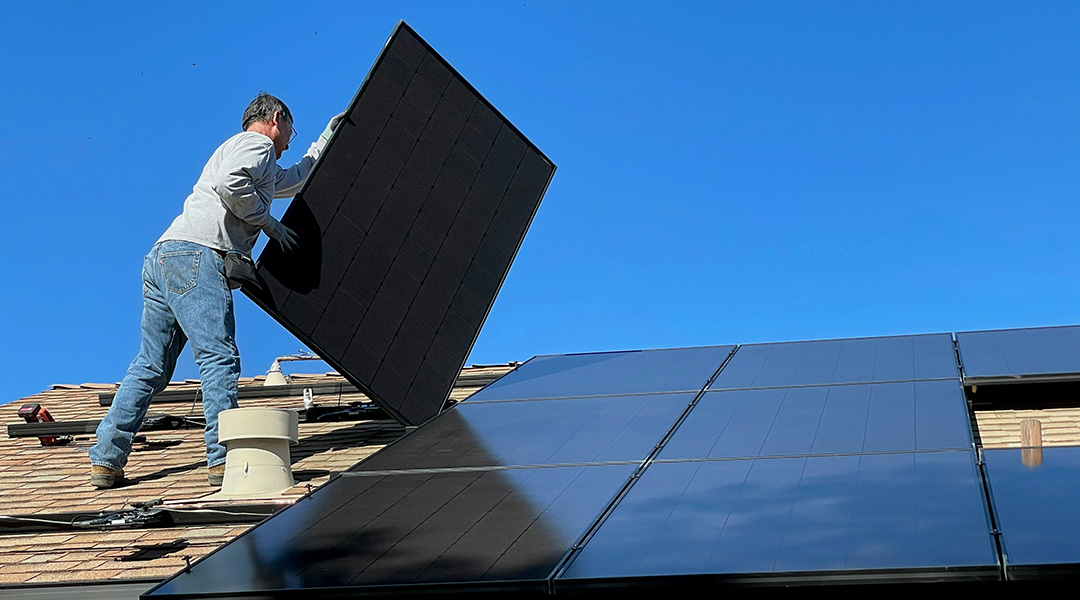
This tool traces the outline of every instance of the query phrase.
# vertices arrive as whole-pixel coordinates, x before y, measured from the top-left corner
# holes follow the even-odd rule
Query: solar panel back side
[[[289,255],[271,243],[259,258],[258,272],[264,283],[263,291],[244,290],[270,314],[388,412],[405,424],[418,424],[439,413],[476,338],[551,179],[555,166],[404,22],[399,24],[384,48],[307,183],[292,203],[281,221],[299,234],[301,249]]]

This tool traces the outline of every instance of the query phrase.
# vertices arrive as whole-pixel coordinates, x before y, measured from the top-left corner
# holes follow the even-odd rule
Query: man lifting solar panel
[[[952,335],[928,335],[534,357],[521,367],[147,593],[145,597],[343,597],[347,595],[492,591],[560,595],[641,585],[777,585],[1000,580],[1005,569],[981,462],[974,443]],[[401,23],[369,75],[315,175],[283,219],[300,234],[302,249],[293,256],[270,248],[259,261],[264,290],[249,292],[263,307],[400,420],[414,424],[438,413],[555,168],[409,28]],[[1053,526],[1005,505],[1004,545],[1035,568],[1057,560],[1076,563],[1075,551],[1051,553],[1017,534],[1017,526]],[[1023,474],[1007,470],[999,455],[988,462],[1002,492],[1024,488]]]

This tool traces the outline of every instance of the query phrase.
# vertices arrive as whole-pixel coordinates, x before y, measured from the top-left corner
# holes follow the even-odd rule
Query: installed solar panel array
[[[537,357],[275,517],[156,589],[149,597],[181,597],[243,592],[269,594],[302,588],[307,594],[476,590],[572,592],[627,584],[694,585],[713,582],[784,584],[798,582],[998,579],[1000,568],[950,334],[884,338]]]
[[[295,254],[284,254],[272,243],[259,259],[259,273],[266,285],[261,294],[245,289],[256,302],[394,417],[406,424],[418,424],[439,413],[482,325],[553,174],[555,166],[408,26],[401,22],[391,36],[303,190],[295,198],[281,221],[299,233],[301,250]]]
[[[302,589],[306,596],[335,595],[345,588],[358,592],[497,589],[507,591],[543,592],[575,546],[619,495],[731,352],[732,346],[534,358],[503,379],[391,445],[298,503],[157,588],[149,597],[196,596],[249,592],[269,594]]]

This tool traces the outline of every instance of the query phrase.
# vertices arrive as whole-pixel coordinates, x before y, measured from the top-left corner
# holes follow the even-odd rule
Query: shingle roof
[[[66,446],[41,446],[36,438],[0,438],[0,515],[41,515],[123,509],[139,502],[189,500],[215,492],[206,482],[205,450],[201,428],[145,432],[149,442],[179,442],[172,445],[136,444],[124,474],[133,483],[112,489],[98,490],[89,485],[89,462],[86,452],[94,441],[93,435],[79,436]],[[185,566],[185,556],[192,560],[209,552],[248,529],[251,524],[226,524],[209,526],[72,531],[31,534],[0,533],[0,584],[33,584],[55,582],[145,579],[161,579]],[[332,473],[343,471],[405,433],[403,426],[392,420],[299,423],[299,445],[291,447],[293,476],[300,482],[284,494],[296,498],[328,481]],[[15,411],[25,403],[40,403],[58,422],[101,419],[108,409],[99,405],[99,394],[116,390],[117,384],[62,385],[0,407],[4,424],[20,423]],[[316,405],[329,406],[367,400],[336,373],[292,376],[294,384],[345,384],[346,393],[314,393]],[[498,376],[514,368],[512,364],[466,368],[450,399],[461,400],[480,388],[486,375]],[[152,404],[151,411],[177,416],[202,413],[195,399],[197,381],[171,383],[167,391],[191,390],[193,403]],[[158,559],[119,561],[140,547],[168,543],[185,539],[187,546]],[[241,407],[296,408],[302,406],[302,390],[294,396],[240,399]],[[263,377],[240,379],[241,389],[260,388]]]

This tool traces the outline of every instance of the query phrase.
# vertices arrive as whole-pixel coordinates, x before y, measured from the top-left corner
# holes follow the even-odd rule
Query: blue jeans
[[[143,273],[144,304],[141,322],[142,341],[139,353],[130,365],[106,416],[97,427],[97,440],[89,453],[92,464],[121,470],[125,465],[135,436],[146,414],[153,396],[165,388],[173,374],[178,356],[186,342],[190,339],[194,357],[200,369],[203,408],[206,419],[205,437],[208,467],[224,463],[226,450],[218,441],[218,412],[237,407],[237,387],[240,370],[239,352],[236,345],[232,294],[224,274],[224,259],[217,251],[194,243],[182,241],[164,241],[155,245],[144,260]]]

